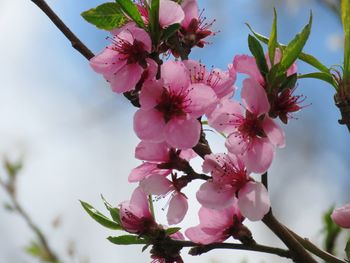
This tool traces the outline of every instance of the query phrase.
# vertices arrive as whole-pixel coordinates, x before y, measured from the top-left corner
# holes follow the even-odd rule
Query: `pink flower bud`
[[[338,225],[343,228],[350,228],[350,203],[342,207],[334,209],[334,210],[331,216],[332,220]]]

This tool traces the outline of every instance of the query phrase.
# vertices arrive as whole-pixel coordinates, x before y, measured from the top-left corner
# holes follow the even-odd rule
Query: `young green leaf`
[[[175,24],[171,25],[162,31],[162,39],[165,40],[169,39],[169,38],[175,34],[178,29],[180,29],[181,25],[179,24]]]
[[[252,54],[255,58],[257,65],[262,75],[265,76],[268,72],[268,68],[264,53],[263,49],[261,45],[257,39],[251,35],[249,35],[248,38],[248,45],[250,50]]]
[[[169,236],[176,233],[180,230],[182,229],[179,227],[172,227],[174,228],[169,228],[165,230],[165,231],[167,235],[168,236]]]
[[[159,39],[160,28],[159,21],[159,4],[160,6],[159,0],[152,0],[150,8],[149,17],[149,29],[154,43],[157,44],[157,43]]]
[[[139,27],[144,28],[145,28],[145,25],[137,8],[134,3],[130,0],[116,0],[117,3],[127,16],[131,18]]]
[[[337,88],[336,83],[335,83],[332,75],[328,73],[322,72],[316,72],[312,73],[304,74],[298,76],[299,79],[306,78],[313,78],[321,80],[326,82],[330,84],[336,88]]]
[[[122,12],[118,4],[114,3],[105,3],[100,5],[95,8],[93,8],[82,13],[81,16],[88,22],[94,25],[98,28],[106,30],[110,30],[121,27],[127,23],[127,19],[123,13]]]
[[[138,236],[132,235],[122,235],[124,236],[112,237],[108,237],[107,239],[111,242],[118,245],[125,245],[142,244],[147,244],[146,240],[144,239],[139,238]]]
[[[273,66],[274,65],[275,55],[276,48],[278,47],[277,36],[277,15],[275,7],[274,9],[274,16],[271,33],[270,32],[270,37],[268,43],[268,51],[271,65]]]
[[[350,260],[350,239],[349,239],[346,245],[345,251],[346,253],[347,259]]]
[[[295,87],[298,77],[297,73],[291,75],[286,78],[285,78],[280,87],[280,91],[283,91],[285,89],[293,89],[291,88]]]
[[[350,74],[350,0],[342,0],[341,3],[341,15],[344,32],[345,39],[344,46],[344,78],[347,78]]]
[[[323,216],[323,220],[325,236],[324,246],[327,252],[332,253],[333,255],[333,251],[335,247],[336,241],[341,231],[341,228],[334,223],[331,217],[331,215],[335,207],[331,207]]]
[[[121,230],[122,228],[120,225],[113,221],[108,218],[104,215],[98,211],[93,207],[89,204],[85,202],[81,201],[80,201],[85,211],[97,222],[103,226],[112,229],[117,230]]]
[[[308,39],[311,32],[312,22],[312,13],[310,13],[310,16],[308,24],[306,25],[300,33],[296,35],[294,39],[288,44],[284,50],[282,59],[281,60],[281,70],[286,71],[288,70],[299,56]]]
[[[323,72],[329,73],[330,70],[316,58],[313,56],[312,55],[301,52],[298,57],[301,60],[310,65]],[[268,44],[269,40],[269,38],[265,36],[254,31],[251,26],[247,23],[246,24],[247,26],[252,33],[257,39],[266,44]],[[283,52],[286,47],[286,45],[279,43],[278,42],[278,46],[281,47],[281,48]]]
[[[101,197],[107,209],[110,213],[111,216],[113,220],[119,224],[121,224],[120,215],[120,210],[118,208],[114,207],[107,201],[106,200],[101,193]]]

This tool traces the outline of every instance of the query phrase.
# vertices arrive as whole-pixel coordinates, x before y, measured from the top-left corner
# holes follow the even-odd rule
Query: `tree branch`
[[[190,254],[195,256],[196,255],[200,255],[215,249],[226,249],[245,250],[265,253],[272,254],[283,257],[288,258],[292,258],[292,253],[288,250],[256,244],[249,245],[230,243],[214,243],[206,245],[203,245],[188,241],[171,240],[170,244],[179,246],[184,247],[192,247],[189,253]]]
[[[38,6],[49,18],[56,26],[66,37],[71,43],[72,47],[82,54],[86,59],[90,60],[94,55],[90,49],[85,46],[81,41],[64,23],[50,7],[44,0],[31,0],[34,4]]]
[[[295,239],[297,239],[300,244],[306,249],[313,254],[324,260],[328,263],[347,263],[346,261],[342,260],[327,252],[322,250],[312,243],[309,239],[300,237],[300,236],[285,226],[286,229],[292,234]]]
[[[293,254],[294,259],[299,263],[317,263],[299,242],[278,220],[274,217],[271,210],[269,210],[271,211],[267,214],[265,216],[262,220],[265,224],[267,226],[272,230],[290,250]]]

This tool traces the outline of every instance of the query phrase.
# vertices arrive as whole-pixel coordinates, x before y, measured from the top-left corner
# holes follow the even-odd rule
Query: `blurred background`
[[[18,199],[34,220],[48,237],[50,244],[66,262],[110,263],[115,262],[150,262],[148,251],[141,254],[141,246],[117,247],[107,241],[106,236],[119,234],[103,228],[88,217],[79,204],[78,199],[87,201],[100,210],[104,210],[100,194],[115,205],[129,198],[135,186],[127,183],[127,176],[131,169],[140,164],[134,157],[134,149],[138,142],[132,128],[132,118],[135,110],[124,97],[113,93],[102,77],[91,70],[86,60],[72,48],[65,38],[39,9],[30,0],[0,0],[0,157],[12,160],[23,158],[24,167],[18,178]],[[276,217],[300,234],[307,237],[322,246],[322,215],[332,204],[341,205],[350,201],[350,137],[346,128],[337,124],[339,113],[333,103],[334,89],[316,80],[300,80],[297,93],[307,96],[306,104],[311,104],[296,115],[285,128],[287,135],[287,148],[277,151],[277,156],[269,172],[270,194]],[[286,43],[307,23],[309,11],[313,11],[314,19],[313,30],[305,51],[314,55],[328,66],[342,63],[342,31],[339,18],[332,8],[332,1],[301,0],[284,0],[280,1],[264,0],[199,0],[200,8],[204,8],[208,20],[217,19],[214,28],[220,32],[205,49],[197,49],[190,55],[194,59],[200,59],[209,66],[226,68],[236,54],[248,53],[247,40],[248,30],[244,23],[248,21],[256,31],[269,35],[271,25],[273,6],[277,8],[279,19],[279,41]],[[0,262],[11,263],[38,262],[22,251],[34,237],[21,217],[0,208]],[[47,1],[73,31],[96,53],[107,45],[107,32],[98,30],[80,17],[81,12],[96,6],[104,1],[65,0],[55,1]],[[229,263],[234,262],[290,262],[273,256],[241,251],[214,251],[200,257],[190,257],[183,251],[185,262]],[[284,247],[261,223],[247,223],[258,242]],[[192,200],[187,219],[180,225],[184,228],[196,225],[198,204]],[[216,134],[208,132],[212,148],[216,151],[224,151],[223,138]],[[199,183],[185,189],[185,193],[193,200]],[[306,64],[298,63],[299,72],[304,73],[313,71]],[[157,206],[157,215],[164,221],[163,200]],[[6,203],[9,197],[0,188],[0,203]],[[199,170],[201,165],[198,159],[193,165]],[[344,247],[343,243],[337,250],[341,253]],[[0,177],[5,173],[0,167]],[[67,255],[73,251],[74,258]]]

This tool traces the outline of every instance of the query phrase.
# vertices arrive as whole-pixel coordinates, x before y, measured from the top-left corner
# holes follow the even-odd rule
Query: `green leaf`
[[[329,69],[316,58],[313,56],[312,55],[301,52],[299,55],[299,59],[310,65],[323,72],[329,73],[330,71]],[[266,44],[268,44],[269,40],[269,38],[265,36],[254,31],[251,26],[247,23],[246,24],[247,26],[252,33],[257,39]],[[284,49],[285,51],[286,45],[279,43],[278,42],[279,47],[281,47],[283,53]]]
[[[108,218],[104,215],[98,211],[93,207],[89,204],[85,202],[81,201],[80,200],[81,204],[87,213],[97,222],[103,226],[112,229],[117,230],[121,230],[122,228],[120,225],[113,221]]]
[[[274,16],[272,28],[270,35],[270,37],[268,43],[268,50],[269,54],[270,62],[272,66],[274,65],[275,55],[276,48],[278,47],[277,36],[277,15],[275,7],[274,10]]]
[[[346,245],[345,251],[346,253],[347,259],[350,260],[350,239],[349,239]]]
[[[264,54],[263,48],[262,47],[260,43],[256,38],[251,35],[249,35],[248,38],[248,45],[251,52],[255,58],[256,62],[261,73],[265,77],[268,72],[268,68]]]
[[[344,44],[344,79],[346,79],[350,74],[350,0],[342,0],[341,3],[341,15],[344,32],[345,41]]]
[[[159,0],[152,0],[150,8],[149,17],[149,26],[152,39],[155,45],[158,44],[159,38],[160,27],[159,22],[159,6],[160,4]]]
[[[112,237],[108,237],[107,239],[111,242],[118,245],[124,245],[141,244],[147,244],[146,240],[144,239],[139,238],[138,236],[132,235],[122,235],[124,236]]]
[[[335,83],[332,75],[328,73],[322,72],[313,72],[315,73],[311,73],[300,75],[298,77],[299,79],[306,78],[313,78],[321,80],[326,82],[336,87],[336,85]]]
[[[21,160],[14,162],[12,162],[7,159],[4,160],[4,165],[6,172],[7,172],[11,179],[15,179],[15,178],[19,172],[23,167],[23,164]]]
[[[299,56],[308,39],[311,32],[312,22],[312,13],[310,13],[310,16],[308,24],[306,25],[300,33],[296,35],[294,39],[288,44],[284,50],[283,55],[283,56],[280,63],[281,65],[281,70],[286,71],[288,70]]]
[[[325,237],[324,246],[326,251],[333,254],[336,242],[337,239],[341,231],[341,228],[332,221],[331,215],[335,207],[331,207],[323,216],[323,221]]]
[[[169,39],[172,36],[180,29],[181,25],[179,24],[175,24],[171,25],[165,29],[163,30],[162,35],[162,39],[165,40]]]
[[[137,8],[134,3],[130,0],[116,0],[117,3],[120,7],[126,14],[129,17],[140,27],[145,29],[145,25]]]
[[[297,73],[291,75],[286,78],[285,78],[280,87],[280,90],[278,91],[283,91],[285,89],[289,89],[293,88],[296,84],[298,77]]]
[[[176,233],[180,230],[182,229],[179,227],[172,227],[174,228],[169,228],[165,230],[167,236],[169,236]]]
[[[110,213],[111,216],[113,220],[119,224],[121,224],[120,215],[120,210],[118,208],[114,207],[107,201],[106,200],[101,193],[101,197],[107,209]]]
[[[122,12],[118,4],[114,3],[105,3],[101,5],[100,5],[95,8],[93,8],[82,13],[81,16],[88,22],[94,25],[98,28],[106,30],[110,30],[121,27],[122,26],[127,23],[128,20]]]

